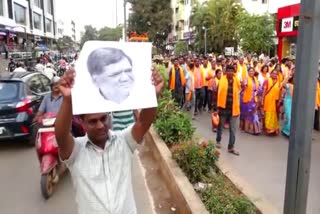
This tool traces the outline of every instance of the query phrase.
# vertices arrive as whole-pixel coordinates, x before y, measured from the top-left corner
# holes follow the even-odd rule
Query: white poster
[[[281,32],[292,32],[293,30],[293,17],[289,17],[291,18],[286,18],[282,19]]]
[[[152,43],[118,42],[90,41],[85,43],[81,51],[78,59],[75,65],[76,75],[75,80],[75,84],[72,90],[72,97],[73,115],[108,112],[156,107],[157,103],[155,88],[152,83],[151,76],[151,69],[152,65],[151,58]]]

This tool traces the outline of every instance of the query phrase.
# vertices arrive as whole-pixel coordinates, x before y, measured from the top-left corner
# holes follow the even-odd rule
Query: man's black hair
[[[226,68],[226,70],[231,70],[235,71],[235,67],[232,65],[227,65]]]
[[[104,72],[104,67],[118,62],[123,58],[128,59],[129,62],[132,66],[132,62],[131,58],[126,55],[122,50],[115,48],[99,48],[90,53],[90,54],[87,61],[87,67],[91,75],[93,74],[97,74],[98,75]]]

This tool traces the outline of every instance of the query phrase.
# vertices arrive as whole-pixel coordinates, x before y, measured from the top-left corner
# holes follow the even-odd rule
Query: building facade
[[[55,10],[55,0],[0,0],[0,40],[3,47],[5,43],[10,52],[25,51],[31,51],[36,48],[44,51],[53,45],[57,32]]]

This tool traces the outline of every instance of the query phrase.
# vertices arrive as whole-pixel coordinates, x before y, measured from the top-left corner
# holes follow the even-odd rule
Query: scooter
[[[36,139],[36,149],[38,157],[40,163],[41,179],[40,184],[41,182],[41,192],[44,198],[48,199],[53,193],[54,186],[58,183],[60,177],[67,169],[65,165],[61,162],[59,158],[59,154],[58,145],[56,141],[55,134],[54,126],[56,115],[55,113],[46,113],[42,118],[38,120],[39,127]]]
[[[41,190],[42,194],[45,199],[49,199],[53,192],[54,188],[58,182],[60,177],[62,176],[67,169],[64,163],[60,161],[59,155],[59,151],[57,142],[56,142],[54,126],[56,115],[55,113],[46,113],[40,120],[39,127],[36,139],[36,146],[38,158],[40,163],[41,179]],[[84,136],[86,132],[83,126],[82,126],[80,118],[74,115],[72,122],[72,130],[73,136],[77,137]]]

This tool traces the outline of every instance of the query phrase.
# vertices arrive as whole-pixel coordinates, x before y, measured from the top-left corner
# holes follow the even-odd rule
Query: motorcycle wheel
[[[51,173],[43,175],[41,177],[41,191],[42,195],[45,199],[49,199],[53,192],[53,186],[55,185],[53,185]]]

